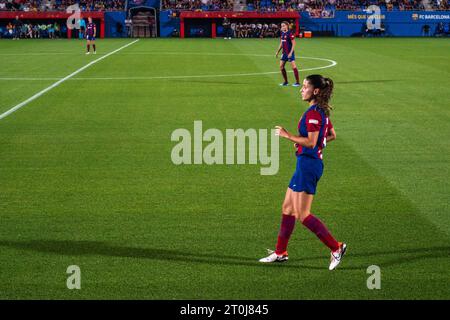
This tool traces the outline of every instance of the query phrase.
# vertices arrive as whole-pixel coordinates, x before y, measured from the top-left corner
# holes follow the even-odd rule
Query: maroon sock
[[[94,43],[93,47],[94,53],[96,50],[96,45]]]
[[[339,249],[339,244],[335,239],[330,233],[325,225],[316,217],[312,214],[309,215],[309,216],[304,219],[302,223],[305,226],[311,231],[316,234],[317,237],[328,247],[329,247],[331,251],[335,251]]]
[[[288,83],[287,73],[284,67],[281,71],[282,71],[282,74],[284,79],[284,83]]]
[[[296,220],[295,216],[282,214],[282,217],[280,229],[278,236],[278,239],[276,247],[276,254],[282,254],[286,251],[289,240],[292,233],[294,229]]]
[[[90,52],[90,45],[87,45],[87,52]]]
[[[297,68],[293,68],[294,76],[295,74],[296,83],[299,83],[299,75],[298,70]]]

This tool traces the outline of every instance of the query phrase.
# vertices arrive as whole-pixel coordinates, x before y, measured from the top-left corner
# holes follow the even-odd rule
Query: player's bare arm
[[[314,148],[316,146],[319,135],[319,131],[308,132],[308,137],[303,137],[291,134],[287,130],[280,126],[276,126],[276,134],[293,142],[304,147],[310,148]]]
[[[327,143],[336,139],[336,133],[334,128],[332,128],[326,138]]]
[[[282,45],[281,40],[277,51],[276,52],[276,57],[278,57],[278,55],[282,48]]]
[[[293,54],[295,47],[295,40],[292,40],[292,46],[291,50],[288,55],[288,58],[291,58]]]

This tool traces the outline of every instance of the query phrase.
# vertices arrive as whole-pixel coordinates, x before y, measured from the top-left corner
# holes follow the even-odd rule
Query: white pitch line
[[[114,54],[119,51],[124,49],[133,44],[139,41],[139,39],[136,40],[121,47],[91,62],[72,73],[65,77],[59,80],[50,86],[37,93],[31,97],[15,106],[4,113],[0,114],[0,120],[6,117],[34,100],[38,98],[47,92],[58,86],[62,83],[78,74],[96,63]]]
[[[173,76],[162,76],[140,77],[102,77],[80,78],[73,78],[69,80],[76,81],[87,81],[91,80],[98,81],[104,80],[111,81],[116,80],[120,81],[133,80],[151,80],[174,79],[204,78],[238,77],[243,76],[257,76],[264,75],[277,74],[281,71],[272,71],[268,72],[250,73],[226,74],[199,75]],[[318,70],[332,67],[338,64],[336,61],[330,59],[310,57],[298,57],[301,58],[319,60],[330,62],[331,63],[325,66],[300,69],[298,71],[305,71]],[[35,78],[25,77],[23,78],[0,78],[0,81],[40,81],[55,80],[55,78]]]

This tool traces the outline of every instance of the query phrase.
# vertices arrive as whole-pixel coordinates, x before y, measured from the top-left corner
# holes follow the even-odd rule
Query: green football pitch
[[[280,139],[280,169],[276,175],[260,175],[260,165],[174,165],[170,155],[175,145],[170,134],[180,127],[193,132],[194,120],[201,120],[205,129],[269,129],[279,124],[294,132],[306,104],[300,100],[298,87],[280,87],[278,60],[273,56],[279,40],[143,39],[125,48],[133,39],[98,40],[98,55],[85,56],[85,43],[75,40],[42,40],[0,41],[0,115],[17,106],[17,110],[0,120],[0,299],[381,299],[450,299],[450,40],[439,39],[322,39],[298,39],[296,53],[301,77],[318,72],[335,81],[332,118],[338,138],[324,150],[325,171],[311,210],[327,224],[338,240],[348,243],[348,253],[337,270],[328,272],[329,250],[311,233],[298,223],[289,246],[289,262],[264,266],[257,261],[276,243],[284,194],[296,164],[292,144]],[[67,289],[67,268],[73,264],[81,269],[81,290]],[[382,288],[369,290],[367,286],[369,265],[380,266]]]

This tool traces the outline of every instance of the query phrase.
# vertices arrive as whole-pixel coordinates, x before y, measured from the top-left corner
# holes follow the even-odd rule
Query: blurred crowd
[[[161,5],[162,9],[186,10],[193,11],[197,10],[206,11],[233,11],[234,1],[232,0],[161,0]]]
[[[361,10],[373,4],[387,10],[425,10],[423,1],[419,0],[246,0],[246,6],[242,10],[265,12],[290,11],[308,11],[313,16],[328,16],[335,10]],[[65,11],[67,7],[73,4],[78,3],[82,11],[121,11],[125,10],[126,0],[0,0],[0,11]],[[182,10],[197,11],[232,11],[234,8],[234,0],[161,0],[162,9]],[[429,8],[436,10],[450,10],[450,0],[428,0]]]
[[[15,19],[13,22],[9,22],[6,26],[0,26],[0,38],[9,38],[14,40],[25,39],[37,39],[42,38],[55,39],[65,37],[67,33],[67,28],[64,23],[52,22],[23,23],[19,20]]]
[[[334,10],[363,10],[371,5],[378,5],[381,9],[392,10],[425,10],[424,4],[419,0],[247,0],[245,10],[249,11],[268,12],[291,11],[308,11],[313,16],[321,16],[323,17],[330,16]],[[233,0],[162,0],[162,9],[201,11],[210,11],[233,10]],[[441,10],[446,10],[450,9],[450,0],[430,0],[429,4],[432,9]]]
[[[231,29],[233,37],[238,38],[272,38],[280,36],[280,26],[274,23],[231,23]]]
[[[0,11],[20,11],[31,12],[54,11],[65,11],[68,6],[78,3],[81,10],[84,11],[124,11],[126,0],[0,0]]]

